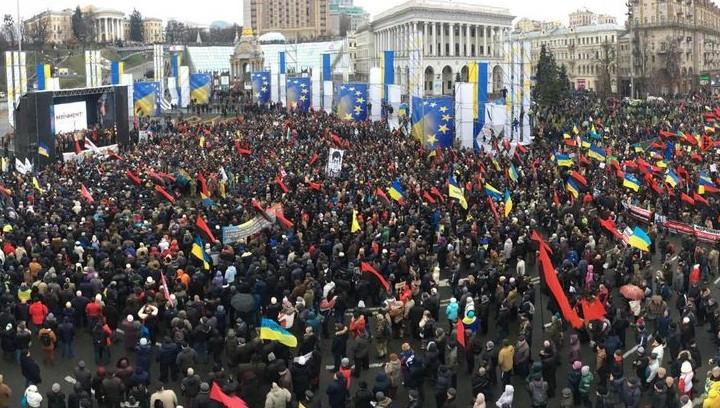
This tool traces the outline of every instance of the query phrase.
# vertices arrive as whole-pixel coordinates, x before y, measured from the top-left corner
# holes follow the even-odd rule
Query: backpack
[[[106,335],[105,331],[101,328],[97,328],[93,330],[92,336],[94,345],[103,345],[106,340]]]
[[[41,334],[40,339],[42,346],[47,347],[51,346],[52,342],[52,340],[50,336],[48,331],[46,331]]]

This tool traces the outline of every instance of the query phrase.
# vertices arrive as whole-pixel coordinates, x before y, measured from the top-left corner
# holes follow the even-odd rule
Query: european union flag
[[[412,102],[412,112],[411,116],[412,126],[412,133],[415,138],[432,147],[449,147],[453,146],[455,132],[454,125],[454,108],[453,97],[431,97],[425,98],[413,97]]]
[[[251,74],[252,86],[253,98],[255,102],[260,105],[268,103],[270,99],[271,93],[270,73],[267,71],[259,71]]]
[[[368,85],[365,83],[348,83],[341,86],[338,92],[338,98],[337,113],[338,117],[344,120],[353,120],[362,121],[367,118],[367,111]]]
[[[288,108],[302,112],[307,112],[311,104],[311,82],[310,78],[304,77],[289,79],[287,79],[286,86],[286,90],[287,106]]]

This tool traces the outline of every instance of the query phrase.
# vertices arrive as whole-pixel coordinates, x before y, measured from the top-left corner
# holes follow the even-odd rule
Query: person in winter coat
[[[575,405],[579,405],[581,401],[581,396],[579,390],[580,383],[582,376],[581,369],[583,364],[579,361],[574,361],[572,364],[572,370],[568,374],[568,387],[572,390],[574,403]]]
[[[529,371],[530,359],[530,348],[526,340],[525,336],[521,334],[518,336],[518,340],[515,349],[515,353],[513,358],[513,362],[514,374],[519,376],[523,378],[527,377]]]
[[[69,317],[63,317],[63,322],[58,326],[57,333],[58,343],[60,348],[61,358],[74,358],[74,349],[73,345],[75,334],[75,328]]]
[[[402,381],[401,370],[401,362],[397,354],[393,353],[389,357],[389,361],[386,362],[383,369],[385,373],[388,377],[390,381],[389,391],[387,395],[394,399],[397,395],[397,388],[401,385]]]
[[[530,397],[530,403],[532,408],[543,408],[547,407],[548,397],[548,384],[544,381],[539,373],[531,375],[532,379],[526,386],[528,393]]]
[[[152,360],[152,349],[147,338],[141,338],[135,348],[136,354],[136,367],[141,367],[145,372],[149,373]]]
[[[191,408],[205,408],[210,406],[211,401],[209,395],[210,387],[207,382],[200,383],[200,391],[198,395],[194,399]]]
[[[440,365],[437,370],[435,380],[435,394],[436,406],[442,406],[442,403],[447,399],[446,395],[449,389],[452,388],[452,373],[446,365]]]
[[[124,332],[123,340],[126,350],[131,350],[135,348],[137,343],[141,328],[141,322],[135,321],[134,316],[130,314],[120,324],[120,329]]]
[[[326,390],[326,393],[328,396],[330,408],[345,408],[346,404],[347,393],[346,382],[344,376],[338,372],[336,372],[333,377],[333,381],[329,384]]]
[[[694,375],[691,363],[688,361],[684,361],[681,366],[681,374],[679,379],[677,388],[679,396],[688,395],[692,400],[693,377]]]
[[[580,394],[581,399],[583,406],[592,408],[592,404],[589,398],[590,392],[594,378],[589,366],[583,366],[581,369],[581,377],[578,389]]]
[[[449,323],[450,331],[454,327],[458,318],[458,314],[459,306],[456,299],[454,297],[450,299],[450,302],[446,308],[446,316]]]
[[[194,398],[199,394],[200,390],[200,377],[195,373],[193,368],[188,368],[186,371],[186,376],[181,382],[180,386],[181,394],[185,397],[185,401],[184,406],[191,407]]]
[[[46,396],[48,404],[48,408],[67,408],[66,401],[66,395],[61,391],[61,387],[59,383],[54,383],[51,388],[51,390],[46,393]]]
[[[384,359],[387,353],[387,343],[391,333],[391,324],[385,317],[382,313],[376,313],[376,322],[374,326],[373,324],[374,336],[373,340],[374,340],[377,353],[377,358]]]
[[[125,390],[124,384],[120,378],[116,376],[115,372],[110,372],[102,382],[102,387],[104,391],[106,405],[110,408],[120,408],[120,404],[122,400]]]
[[[32,358],[29,350],[26,350],[24,355],[21,356],[20,364],[21,368],[21,372],[23,376],[26,380],[26,385],[32,384],[37,385],[41,383],[40,368],[36,362]]]
[[[575,406],[574,402],[573,393],[571,389],[567,387],[563,389],[561,393],[559,407],[562,408],[572,408]]]
[[[26,390],[24,394],[24,398],[26,399],[27,406],[31,408],[40,408],[43,400],[43,396],[39,393],[36,385],[30,385]]]
[[[197,352],[187,344],[183,344],[181,349],[176,358],[176,364],[178,369],[180,373],[187,373],[188,368],[193,367],[197,367],[199,361],[197,356]]]
[[[364,381],[360,381],[358,390],[353,397],[354,408],[373,408],[374,394],[368,388],[368,384]]]
[[[281,387],[274,381],[270,390],[267,394],[265,404],[265,408],[286,408],[288,403],[291,401],[292,397],[290,391],[286,389]]]
[[[168,375],[169,373],[173,382],[177,381],[178,371],[176,358],[177,358],[179,351],[177,344],[173,343],[170,338],[166,336],[162,344],[159,348],[156,359],[160,366],[160,375],[159,380],[165,384],[168,380]]]
[[[639,381],[636,377],[631,377],[624,381],[621,397],[622,401],[627,408],[639,408],[641,403],[642,393],[640,387]]]
[[[514,387],[511,384],[505,385],[505,389],[503,393],[496,402],[496,408],[512,408],[513,401],[514,397]]]
[[[9,406],[10,399],[12,396],[12,390],[8,385],[4,383],[4,378],[2,374],[0,374],[0,408],[8,408]]]
[[[487,407],[485,397],[486,396],[482,393],[478,393],[476,397],[475,398],[474,403],[472,408],[485,408]]]
[[[378,372],[375,377],[375,383],[372,389],[372,395],[374,395],[379,391],[384,393],[385,395],[389,395],[390,385],[391,387],[391,381],[388,375],[384,372]]]
[[[360,331],[359,331],[353,345],[352,350],[354,360],[355,368],[353,375],[356,377],[360,377],[362,370],[369,370],[369,360],[370,340],[367,332],[364,328]]]
[[[303,364],[299,361],[294,361],[291,366],[289,370],[292,381],[292,390],[295,395],[297,400],[301,400],[305,394],[306,390],[310,389],[310,375],[308,366],[305,364]]]
[[[503,346],[500,351],[498,355],[498,366],[500,367],[502,380],[504,385],[509,385],[510,383],[514,360],[515,348],[510,343],[509,339],[503,339]]]

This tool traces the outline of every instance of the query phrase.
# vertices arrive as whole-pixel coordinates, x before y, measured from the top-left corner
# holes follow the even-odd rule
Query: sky
[[[90,0],[80,3],[76,0],[19,0],[21,18],[25,19],[50,7],[54,10],[73,9],[78,5],[92,4],[98,7],[111,8],[129,13],[136,7],[144,16],[161,18],[166,21],[171,18],[203,24],[209,24],[214,21],[221,20],[233,23],[242,24],[242,0],[204,0],[200,3],[183,0],[178,2],[135,0]],[[462,3],[473,3],[491,6],[509,7],[512,14],[518,17],[526,17],[537,20],[560,20],[567,24],[567,14],[573,11],[586,8],[594,12],[615,15],[620,22],[624,21],[625,0],[611,0],[602,2],[585,0],[463,0]],[[355,5],[364,7],[373,16],[406,0],[355,0]],[[0,15],[8,14],[17,15],[16,0],[1,0],[0,5]]]

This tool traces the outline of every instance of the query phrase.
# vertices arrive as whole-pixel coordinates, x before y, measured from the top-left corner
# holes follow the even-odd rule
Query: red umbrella
[[[639,300],[645,298],[645,291],[641,288],[635,285],[631,284],[627,284],[620,288],[620,292],[626,299],[633,300]]]

